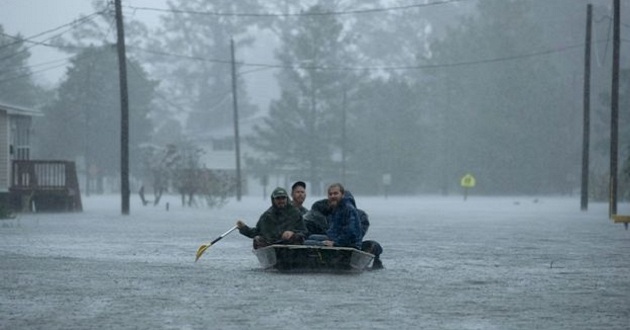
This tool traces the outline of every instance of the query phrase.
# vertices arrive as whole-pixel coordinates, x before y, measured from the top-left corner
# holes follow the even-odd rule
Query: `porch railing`
[[[70,161],[50,160],[16,160],[12,162],[12,169],[11,192],[20,195],[28,195],[33,196],[38,195],[42,200],[46,198],[46,194],[54,194],[64,196],[71,205],[73,210],[81,210],[82,208],[75,163]]]

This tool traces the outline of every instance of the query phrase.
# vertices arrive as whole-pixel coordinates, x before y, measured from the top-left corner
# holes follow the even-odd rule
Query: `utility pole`
[[[342,165],[341,182],[347,183],[346,180],[346,160],[347,138],[347,126],[346,128],[347,122],[347,91],[344,83],[343,89],[342,110],[342,127],[341,134],[342,132],[341,141],[341,159]]]
[[[237,83],[235,57],[234,42],[231,38],[231,48],[232,80],[233,109],[234,111],[234,123],[235,145],[236,167],[236,195],[237,201],[241,200],[242,193],[241,184],[241,176],[240,153],[239,124],[238,108],[237,95]]]
[[[589,165],[590,130],[590,85],[591,63],[591,50],[592,28],[592,4],[587,4],[586,38],[585,43],[585,52],[583,102],[583,139],[582,162],[581,195],[581,210],[585,212],[588,208],[588,187]]]
[[[126,66],[126,59],[123,18],[122,15],[121,0],[115,0],[115,6],[117,33],[117,44],[119,67],[119,79],[121,103],[121,134],[120,138],[121,146],[121,205],[123,215],[128,215],[130,211],[129,171],[129,147],[128,149],[129,140],[128,101],[127,75]]]
[[[610,164],[610,192],[609,217],[617,213],[617,195],[618,163],[618,130],[619,98],[619,76],[620,54],[620,0],[614,0],[613,27],[613,56],[611,102],[611,119]]]

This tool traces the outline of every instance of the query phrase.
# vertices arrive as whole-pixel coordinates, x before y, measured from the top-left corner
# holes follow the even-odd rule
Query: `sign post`
[[[385,198],[389,197],[388,196],[389,188],[391,184],[392,180],[392,177],[390,173],[385,173],[384,175],[383,173],[382,182],[383,182]]]
[[[460,181],[460,185],[464,188],[464,200],[468,199],[467,198],[469,188],[473,188],[476,184],[476,181],[473,175],[469,173],[467,173],[462,177]]]

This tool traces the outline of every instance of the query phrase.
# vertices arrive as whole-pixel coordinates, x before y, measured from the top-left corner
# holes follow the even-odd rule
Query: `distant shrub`
[[[14,214],[13,213],[6,205],[2,204],[0,204],[0,219],[5,219],[14,218]]]

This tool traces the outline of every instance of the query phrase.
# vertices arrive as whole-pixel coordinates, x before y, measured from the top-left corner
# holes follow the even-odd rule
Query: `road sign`
[[[476,182],[476,181],[473,175],[469,173],[466,173],[461,179],[460,183],[462,187],[467,188],[472,188],[475,186]]]

